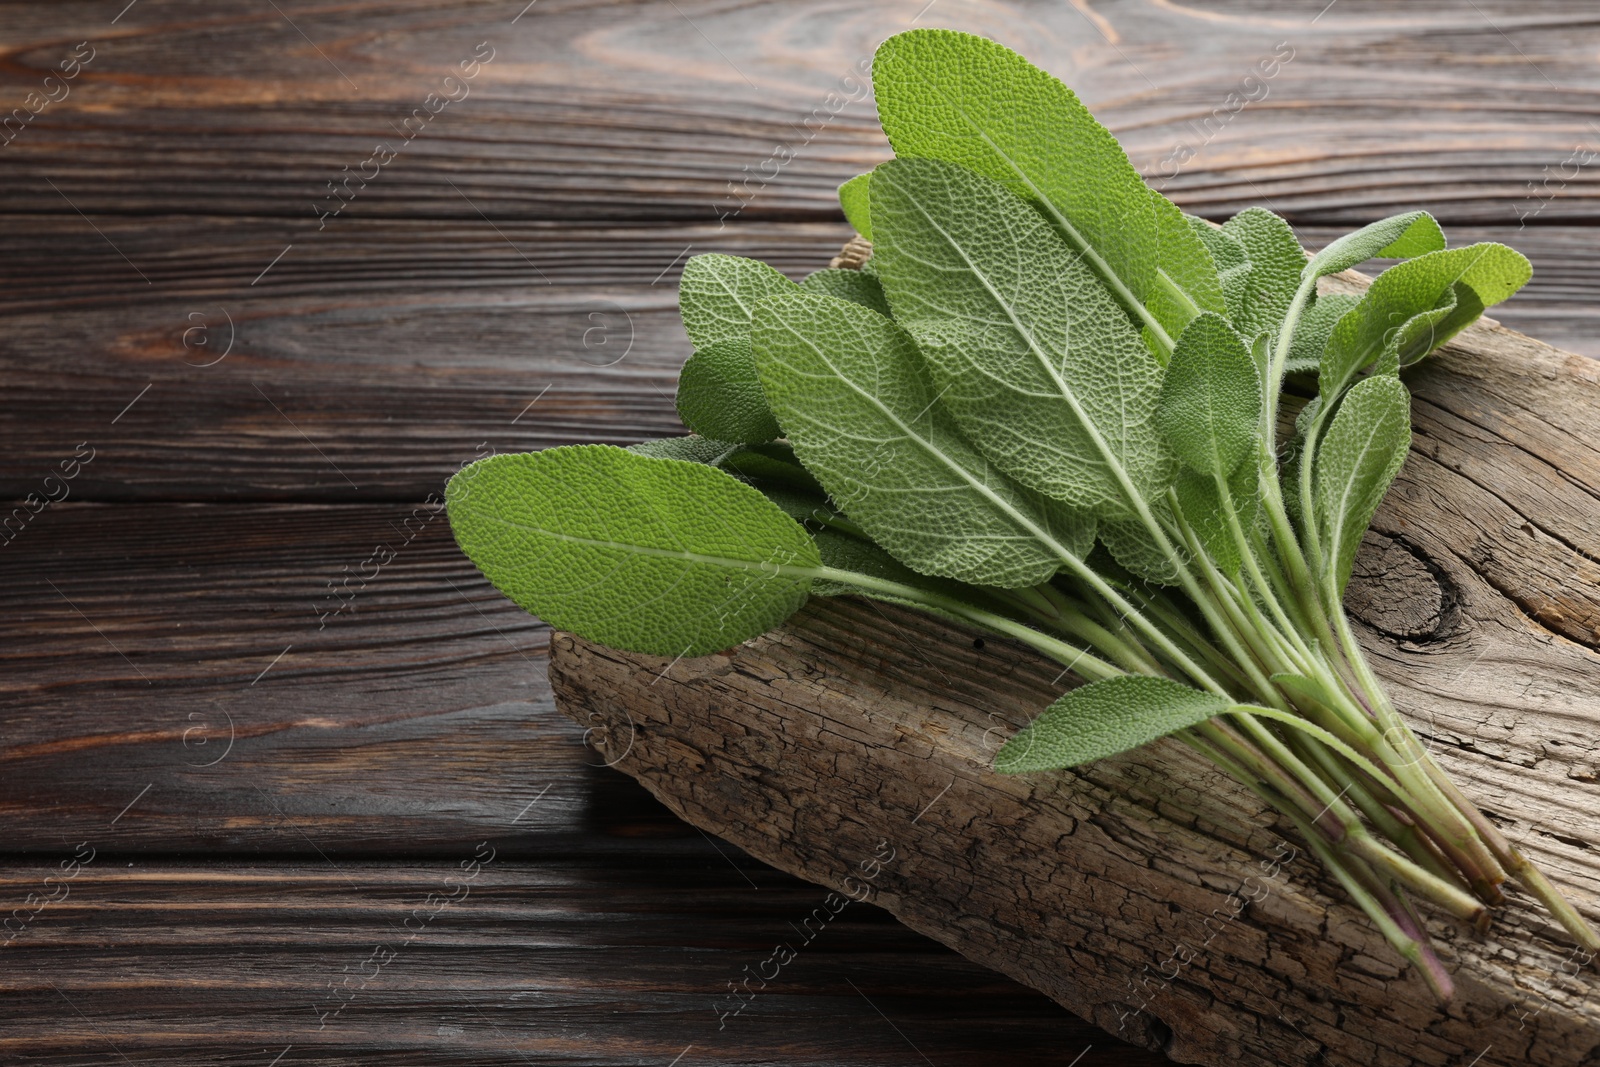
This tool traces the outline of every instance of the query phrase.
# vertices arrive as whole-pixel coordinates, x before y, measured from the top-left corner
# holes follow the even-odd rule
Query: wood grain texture
[[[1082,1063],[1152,1064],[1033,993],[909,932],[868,902],[832,918],[786,978],[726,1028],[719,1027],[718,999],[814,911],[824,892],[747,859],[680,822],[586,744],[549,695],[544,627],[499,596],[456,551],[442,517],[409,505],[52,505],[0,551],[8,639],[0,646],[0,1062],[264,1063],[292,1044],[284,1063],[992,1063],[992,1054],[1040,1061],[1095,1045]],[[454,897],[479,841],[495,851],[471,897],[407,929],[430,892]],[[61,864],[79,844],[96,855],[64,897],[33,914],[37,900],[58,898]],[[324,1013],[358,990],[347,1011],[322,1027]],[[401,955],[380,967],[369,956],[381,945]],[[395,551],[368,581],[380,546]]]
[[[347,215],[473,219],[476,205],[493,217],[710,221],[748,199],[742,217],[784,218],[832,211],[835,185],[886,156],[869,102],[844,80],[882,38],[912,24],[926,0],[898,0],[864,7],[839,0],[603,3],[545,0],[513,24],[519,5],[496,0],[450,4],[316,0],[223,10],[199,0],[145,1],[111,27],[103,4],[9,5],[7,90],[18,103],[80,38],[99,49],[67,98],[44,111],[7,147],[0,192],[13,211],[106,213],[275,215],[314,232],[326,183],[357,167],[481,41],[496,49],[466,98],[443,109],[356,198]],[[1588,6],[1576,0],[1527,5],[1501,0],[1398,6],[1375,0],[1344,0],[1319,18],[1326,0],[1267,5],[1245,2],[941,3],[919,22],[983,32],[1022,50],[1075,87],[1152,177],[1181,144],[1195,150],[1168,190],[1205,214],[1229,213],[1267,198],[1298,221],[1361,222],[1415,204],[1419,190],[1448,218],[1515,221],[1532,182],[1596,134],[1587,126],[1596,73]],[[1581,172],[1537,221],[1594,221],[1595,175]],[[1229,112],[1228,94],[1283,42],[1294,55],[1245,106]],[[756,196],[729,193],[779,145],[803,148]]]
[[[271,1063],[320,1062],[668,1062],[785,1063],[1055,1063],[1155,1063],[1081,1030],[1063,1010],[851,905],[838,942],[839,974],[805,977],[833,948],[819,942],[794,967],[814,996],[771,991],[707,1045],[698,1029],[732,973],[696,969],[706,944],[756,966],[796,916],[773,887],[814,908],[817,892],[738,857],[755,893],[715,850],[581,744],[541,680],[544,632],[475,579],[436,523],[407,545],[324,631],[315,629],[328,582],[358,570],[461,461],[481,453],[676,433],[671,384],[688,348],[671,307],[683,257],[711,250],[762,257],[797,277],[825,262],[847,233],[832,198],[836,184],[886,155],[869,106],[844,80],[880,38],[909,24],[925,0],[853,6],[838,0],[479,0],[284,0],[257,6],[177,0],[0,4],[0,118],[10,115],[81,40],[96,50],[69,93],[0,142],[0,522],[22,506],[26,528],[0,548],[0,848],[11,893],[89,832],[105,833],[127,878],[96,882],[95,908],[41,914],[19,967],[1,968],[0,1060],[68,1064],[134,1061]],[[1504,311],[1504,321],[1575,351],[1595,355],[1594,168],[1564,176],[1563,161],[1592,140],[1595,33],[1587,5],[1479,0],[1406,7],[1366,0],[1285,4],[1151,0],[939,2],[921,20],[997,35],[1067,77],[1153,176],[1183,143],[1198,150],[1165,191],[1209,218],[1262,202],[1290,214],[1311,246],[1387,210],[1424,205],[1449,222],[1453,239],[1504,238],[1533,256],[1537,281]],[[486,912],[472,945],[409,954],[377,1010],[331,1037],[300,1036],[321,961],[340,971],[347,927],[369,930],[492,833],[511,872],[496,893],[550,902],[550,911]],[[1480,711],[1439,734],[1555,787],[1577,726],[1549,750],[1524,712],[1577,699],[1532,677],[1474,691]],[[496,50],[480,76],[319,230],[333,182],[356,170],[482,41]],[[1465,600],[1440,585],[1431,603],[1378,620],[1430,654],[1489,633],[1484,663],[1520,662],[1516,614],[1493,629],[1451,630]],[[1527,506],[1481,498],[1477,522],[1427,550],[1504,553]],[[1282,40],[1296,49],[1268,94],[1208,133],[1229,93]],[[83,442],[97,450],[62,503],[29,518],[25,501]],[[1467,481],[1502,448],[1564,449],[1525,424],[1515,446],[1497,439],[1440,453]],[[1563,634],[1590,624],[1572,597],[1527,595],[1528,610]],[[596,917],[565,955],[540,956],[609,894],[635,902]],[[1414,583],[1422,551],[1408,533],[1381,556]],[[1540,566],[1567,578],[1582,573],[1552,546]],[[769,182],[762,167],[779,145],[796,153]],[[328,856],[356,885],[320,887]],[[1557,851],[1570,827],[1526,831]],[[213,759],[232,715],[236,746]]]
[[[1047,993],[1079,1014],[1186,1063],[1591,1064],[1600,1052],[1600,975],[1572,967],[1568,941],[1520,892],[1486,939],[1434,915],[1430,923],[1458,987],[1453,1002],[1441,1009],[1326,873],[1307,857],[1277,866],[1296,838],[1291,825],[1187,749],[1168,741],[1066,773],[1009,778],[988,768],[996,746],[1072,681],[1032,653],[900,610],[846,599],[812,607],[781,629],[726,654],[672,665],[555,634],[551,669],[559,703],[573,715],[608,717],[605,749],[676,812],[769,862],[842,891],[876,840],[892,841],[905,859],[891,867],[880,899],[906,923]],[[1443,767],[1591,918],[1600,917],[1600,626],[1600,547],[1592,523],[1600,497],[1600,455],[1590,439],[1600,422],[1600,365],[1490,324],[1476,325],[1411,375],[1417,433],[1412,453],[1364,544],[1351,601],[1376,668]]]
[[[687,255],[716,251],[762,258],[798,279],[828,261],[849,231],[842,223],[597,229],[566,225],[372,222],[350,227],[337,241],[292,251],[253,289],[248,278],[281,249],[267,220],[207,221],[216,232],[201,242],[190,234],[195,219],[99,219],[108,237],[162,282],[160,299],[143,298],[144,284],[109,245],[76,240],[83,221],[23,219],[14,233],[17,253],[0,267],[17,280],[0,288],[0,376],[0,498],[22,498],[83,441],[97,450],[71,490],[77,500],[421,501],[482,448],[516,452],[575,442],[623,443],[684,432],[673,405],[677,371],[691,350],[676,313],[676,278]],[[1599,354],[1600,271],[1592,270],[1593,249],[1543,231],[1458,227],[1452,241],[1508,240],[1533,258],[1537,281],[1513,302],[1504,319]],[[1314,247],[1337,231],[1312,227],[1301,235]]]
[[[684,432],[673,407],[677,370],[690,350],[676,312],[676,280],[687,250],[721,250],[769,258],[799,276],[824,264],[843,238],[842,226],[750,227],[735,238],[712,227],[606,231],[544,226],[490,226],[436,223],[364,226],[360,239],[290,253],[242,300],[217,279],[234,268],[199,261],[173,270],[191,279],[171,282],[172,297],[127,305],[136,292],[71,279],[105,276],[97,267],[49,267],[41,245],[26,300],[53,293],[41,309],[7,315],[0,365],[9,388],[0,397],[1,495],[21,498],[84,440],[98,452],[73,485],[76,499],[421,501],[481,450],[520,451],[583,441],[621,443]],[[130,255],[151,262],[147,249],[179,249],[184,227],[135,221],[103,227]],[[229,238],[257,251],[256,271],[276,253],[260,223],[228,227]],[[142,284],[109,248],[102,266]],[[547,285],[518,247],[542,264]],[[29,234],[48,246],[50,230]]]
[[[1161,1060],[1109,1041],[1044,998],[909,932],[875,906],[855,903],[837,912],[753,1004],[724,1023],[717,1010],[729,984],[760,963],[821,905],[825,893],[724,848],[725,860],[690,831],[690,840],[635,840],[625,853],[517,861],[467,835],[444,864],[237,860],[227,864],[131,859],[103,848],[72,880],[40,888],[57,864],[0,863],[0,894],[55,893],[61,900],[43,908],[1,952],[0,993],[6,1004],[0,1056],[7,1064],[216,1063],[337,1065],[358,1062],[412,1065],[582,1064],[771,1063],[881,1067],[919,1063],[1067,1062],[1084,1052],[1078,1067],[1153,1067]],[[603,822],[595,832],[626,830]]]

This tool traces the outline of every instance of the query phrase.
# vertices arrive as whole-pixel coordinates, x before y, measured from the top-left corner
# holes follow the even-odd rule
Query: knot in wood
[[[1445,621],[1448,596],[1440,578],[1414,549],[1398,539],[1369,530],[1365,535],[1345,595],[1345,607],[1352,616],[1394,638],[1413,641],[1423,641],[1437,637]]]

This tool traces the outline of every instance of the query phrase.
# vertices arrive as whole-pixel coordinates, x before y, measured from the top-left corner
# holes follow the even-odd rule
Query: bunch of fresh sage
[[[1600,938],[1550,883],[1442,773],[1384,695],[1341,607],[1359,541],[1409,450],[1409,396],[1400,374],[1528,281],[1529,262],[1498,243],[1449,249],[1434,218],[1420,211],[1379,220],[1308,257],[1280,216],[1250,208],[1218,227],[1186,215],[1143,181],[1116,140],[1061,82],[995,42],[953,31],[913,29],[881,45],[872,72],[881,122],[896,157],[840,188],[845,215],[873,249],[862,270],[821,270],[797,284],[762,262],[716,254],[690,259],[681,278],[681,316],[695,351],[682,370],[677,407],[692,436],[633,446],[581,445],[482,459],[450,480],[447,511],[460,546],[500,590],[553,625],[617,648],[675,658],[722,651],[778,625],[813,595],[860,595],[912,606],[1023,642],[1083,678],[998,751],[996,770],[1018,774],[1069,768],[1171,735],[1213,761],[1288,817],[1349,894],[1443,999],[1452,985],[1410,900],[1415,895],[1482,929],[1508,875],[1517,878],[1589,950]],[[1318,280],[1375,258],[1399,259],[1360,296],[1318,292]],[[1279,440],[1285,378],[1310,383],[1317,393]]]

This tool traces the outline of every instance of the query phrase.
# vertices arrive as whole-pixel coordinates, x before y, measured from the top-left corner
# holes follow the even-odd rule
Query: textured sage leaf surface
[[[1427,212],[1413,211],[1385,218],[1339,238],[1314,255],[1303,270],[1306,278],[1320,277],[1346,270],[1374,258],[1408,258],[1445,248],[1445,238],[1436,220]]]
[[[759,307],[752,335],[757,367],[767,396],[805,468],[815,473],[832,498],[882,546],[914,570],[978,584],[1009,587],[1038,584],[1052,575],[1068,553],[1081,558],[1092,544],[1093,525],[1086,517],[1023,490],[974,449],[940,403],[911,337],[893,322],[861,306],[831,297],[802,291],[770,299]]]
[[[1246,321],[1246,309],[1251,263],[1243,245],[1233,236],[1200,218],[1190,217],[1189,221],[1192,228],[1211,255],[1217,269],[1227,315],[1230,321],[1238,325]]]
[[[628,451],[654,458],[677,459],[704,464],[717,465],[740,450],[740,446],[734,443],[721,441],[698,436],[677,437],[647,440],[626,447]]]
[[[1007,741],[996,756],[996,770],[1012,774],[1068,768],[1135,748],[1181,729],[1193,726],[1229,709],[1231,701],[1168,679],[1133,675],[1092,683],[1073,690],[1056,700],[1034,722]]]
[[[1410,444],[1410,397],[1397,377],[1384,375],[1360,381],[1347,392],[1315,454],[1316,519],[1321,529],[1324,577],[1336,602],[1346,586],[1363,533],[1405,459]]]
[[[1189,469],[1180,470],[1174,488],[1184,517],[1219,571],[1227,575],[1237,574],[1242,563],[1242,555],[1234,529],[1234,521],[1242,532],[1248,534],[1260,522],[1261,502],[1257,469],[1252,463],[1242,463],[1221,484],[1216,476],[1201,474]],[[1225,484],[1229,495],[1224,499],[1221,487]]]
[[[717,341],[695,352],[685,363],[680,373],[676,402],[679,417],[690,430],[704,437],[745,444],[765,443],[779,437],[780,429],[767,404],[756,373],[748,336]]]
[[[1416,361],[1463,329],[1486,307],[1496,305],[1517,291],[1531,276],[1531,264],[1518,252],[1497,243],[1482,243],[1455,249],[1430,252],[1387,269],[1375,279],[1355,309],[1337,322],[1321,355],[1320,370],[1323,391],[1336,389],[1387,351],[1402,365]]]
[[[825,494],[822,486],[795,456],[791,445],[781,440],[764,444],[747,446],[736,450],[721,461],[720,466],[743,478],[770,482],[814,494]]]
[[[1245,250],[1250,267],[1244,287],[1243,309],[1233,324],[1248,339],[1262,333],[1276,333],[1301,281],[1307,258],[1292,230],[1282,218],[1262,208],[1249,208],[1230,219],[1222,228],[1223,233],[1239,242]]]
[[[1142,580],[1163,585],[1171,585],[1179,580],[1178,563],[1169,550],[1159,542],[1143,522],[1130,519],[1104,519],[1097,525],[1097,536],[1117,563]],[[1166,531],[1173,527],[1165,501],[1156,501],[1149,505],[1154,516]]]
[[[1221,316],[1207,313],[1193,319],[1179,339],[1165,374],[1157,410],[1158,424],[1169,446],[1185,465],[1202,474],[1228,476],[1255,447],[1263,397],[1256,367],[1242,340]]]
[[[1317,296],[1301,317],[1294,335],[1285,370],[1290,373],[1317,371],[1320,366],[1321,356],[1337,322],[1361,302],[1360,294],[1328,293]]]
[[[664,656],[699,656],[727,648],[773,628],[802,606],[819,563],[817,549],[803,528],[755,489],[710,466],[680,460],[654,458],[607,445],[577,445],[528,454],[503,454],[473,463],[450,480],[445,495],[450,525],[459,546],[501,592],[551,625],[619,649]]]
[[[890,316],[890,309],[878,278],[859,270],[841,269],[824,269],[815,272],[805,278],[801,285],[804,289],[829,295],[868,307],[885,316]]]
[[[1037,206],[1104,282],[1125,310],[1159,323],[1169,337],[1178,333],[1194,310],[1225,311],[1220,284],[1208,253],[1176,209],[1157,211],[1158,195],[1145,184],[1114,137],[1092,117],[1073,92],[1060,81],[992,40],[947,30],[930,29],[901,32],[881,45],[874,60],[873,77],[881,124],[897,155],[945,160],[1001,182]],[[1185,295],[1182,302],[1160,299],[1168,286]],[[872,223],[875,240],[882,235],[874,206]],[[1142,312],[1154,297],[1159,308]]]
[[[897,322],[912,334],[934,373],[941,401],[971,440],[1002,469],[1033,489],[1108,517],[1137,513],[1130,496],[1163,493],[1175,466],[1153,423],[1162,370],[1092,272],[1035,211],[1002,184],[939,160],[914,159],[885,162],[874,172],[872,199],[880,277]]]
[[[839,201],[847,220],[859,235],[870,241],[873,237],[870,222],[868,192],[871,174],[862,174],[850,179],[840,186],[838,192]]]
[[[679,285],[679,307],[685,329],[697,350],[721,341],[748,337],[751,317],[757,303],[768,296],[795,288],[794,283],[767,264],[751,259],[715,253],[692,257],[686,264]]]

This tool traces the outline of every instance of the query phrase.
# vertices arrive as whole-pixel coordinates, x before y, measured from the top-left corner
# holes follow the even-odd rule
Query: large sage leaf
[[[999,181],[1038,207],[1135,320],[1156,334],[1156,350],[1164,356],[1188,319],[1199,310],[1225,311],[1223,296],[1211,258],[1176,208],[1145,184],[1119,144],[1062,82],[996,42],[947,29],[916,29],[891,37],[878,49],[872,70],[881,124],[897,156],[942,159]],[[874,239],[881,235],[876,205],[871,210]]]
[[[724,441],[748,444],[764,443],[779,437],[780,429],[765,401],[751,354],[749,340],[746,336],[729,338],[715,342],[695,352],[685,363],[680,373],[676,401],[677,412],[685,425],[698,435]]]
[[[1351,388],[1340,403],[1325,436],[1316,449],[1314,470],[1316,519],[1321,540],[1323,580],[1334,604],[1342,597],[1363,533],[1406,457],[1410,441],[1410,395],[1396,376],[1382,375],[1363,380]]]
[[[871,188],[878,272],[896,319],[916,340],[934,373],[941,401],[971,440],[1004,471],[1033,489],[1105,517],[1138,516],[1138,500],[1163,493],[1173,475],[1174,461],[1153,424],[1162,370],[1094,274],[1035,211],[1002,184],[949,163],[929,158],[885,162],[874,173]]]
[[[969,444],[938,398],[911,337],[895,323],[859,305],[820,294],[800,291],[766,300],[757,309],[752,343],[763,387],[799,458],[852,520],[894,556],[918,572],[1008,588],[1036,584],[1050,578],[1066,557],[1081,558],[1092,546],[1093,524],[1086,516],[1027,492],[1011,481]]]
[[[807,532],[755,489],[713,467],[683,460],[655,458],[608,445],[577,445],[524,454],[500,454],[469,465],[450,480],[446,490],[447,514],[458,545],[500,591],[550,624],[619,649],[664,656],[699,656],[727,648],[775,627],[803,604],[821,560]]]
[[[795,284],[775,269],[757,260],[714,253],[692,257],[686,264],[679,285],[680,312],[687,334],[697,350],[724,340],[748,337],[751,317],[756,304],[768,296],[795,288]]]
[[[1262,390],[1253,358],[1241,339],[1221,316],[1206,312],[1192,320],[1179,339],[1165,374],[1157,410],[1157,421],[1168,445],[1185,465],[1202,474],[1227,477],[1255,447],[1262,404]]]
[[[1199,724],[1229,709],[1233,702],[1165,678],[1131,675],[1090,683],[1067,693],[1050,705],[1034,722],[1007,741],[996,755],[995,767],[1000,773],[1013,774],[1063,769],[1127,751],[1174,732]]]

